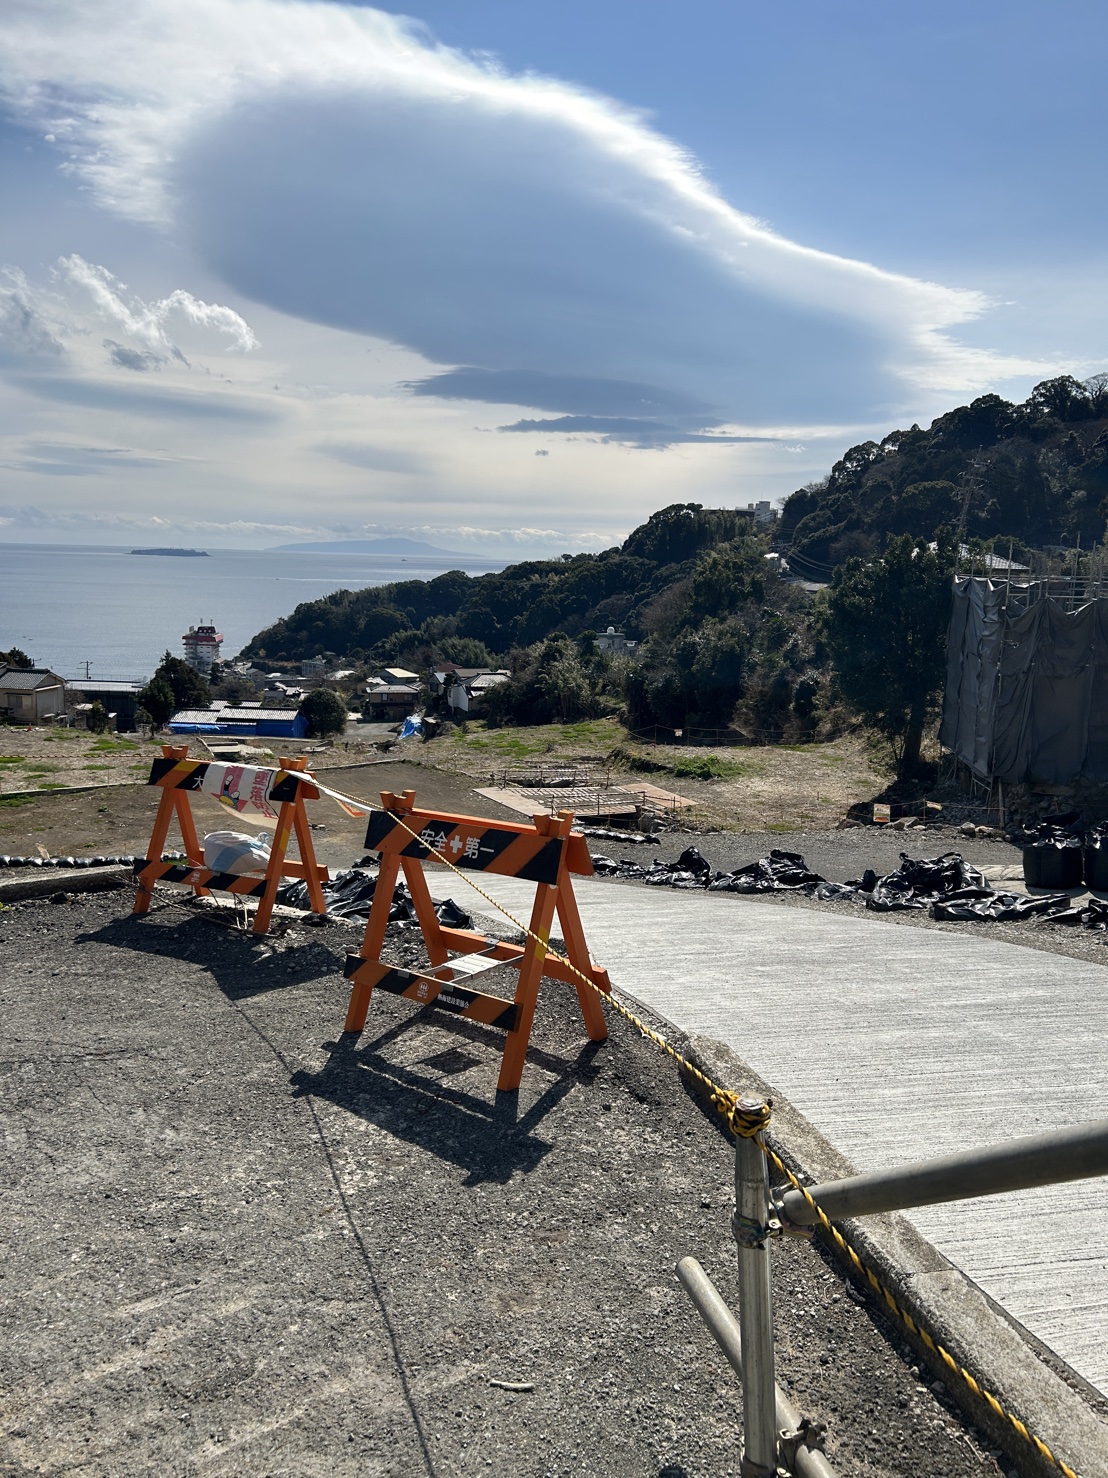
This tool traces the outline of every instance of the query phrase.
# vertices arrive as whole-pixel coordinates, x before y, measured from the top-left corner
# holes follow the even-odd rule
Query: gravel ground
[[[495,1094],[499,1035],[378,993],[361,1039],[339,1039],[347,992],[339,970],[351,931],[298,925],[258,942],[168,893],[145,920],[131,920],[128,892],[7,907],[0,916],[3,958],[5,1174],[0,1265],[0,1470],[5,1474],[360,1474],[651,1475],[678,1478],[737,1474],[737,1386],[672,1275],[678,1257],[695,1254],[733,1302],[729,1148],[688,1097],[668,1061],[616,1019],[607,1046],[585,1043],[571,990],[546,983],[520,1094]],[[1007,1470],[967,1432],[880,1319],[808,1243],[773,1247],[781,1379],[803,1410],[831,1425],[830,1454],[843,1478],[992,1478]],[[390,948],[409,957],[417,941],[395,933]]]

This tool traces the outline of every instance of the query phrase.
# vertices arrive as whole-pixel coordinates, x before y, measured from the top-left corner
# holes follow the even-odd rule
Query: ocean
[[[223,658],[233,657],[252,636],[302,603],[341,589],[358,589],[406,579],[427,579],[459,567],[474,575],[503,568],[506,560],[484,560],[468,556],[447,557],[214,550],[205,558],[131,555],[129,546],[71,546],[0,543],[0,651],[19,646],[41,665],[69,678],[88,675],[103,680],[144,680],[150,676],[165,651],[182,656],[181,638],[189,626],[213,621],[224,636]]]

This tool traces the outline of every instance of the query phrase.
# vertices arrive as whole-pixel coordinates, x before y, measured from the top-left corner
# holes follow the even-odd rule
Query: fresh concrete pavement
[[[636,996],[685,1031],[721,1040],[778,1090],[861,1169],[873,1169],[1108,1116],[1108,967],[991,940],[968,924],[961,934],[915,929],[861,914],[856,918],[733,896],[679,892],[609,881],[581,880],[576,885],[591,952],[609,970],[614,986]],[[908,1218],[929,1241],[1093,1386],[1108,1394],[1108,1177],[1047,1190],[1023,1192],[911,1211]],[[534,887],[486,875],[481,885],[525,922]],[[450,889],[467,907],[481,906],[460,884]]]

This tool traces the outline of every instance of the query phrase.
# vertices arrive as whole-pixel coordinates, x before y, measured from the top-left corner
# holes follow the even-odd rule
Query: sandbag
[[[913,859],[901,852],[901,867],[877,880],[867,896],[866,907],[879,912],[903,910],[925,910],[937,901],[968,889],[974,889],[986,894],[992,891],[981,872],[955,851],[932,859]]]
[[[270,862],[269,833],[261,833],[254,837],[232,831],[214,831],[203,838],[204,865],[213,872],[243,876],[264,875]]]
[[[751,894],[785,891],[812,891],[827,880],[809,868],[803,855],[772,848],[769,855],[728,874],[721,874],[710,883],[711,890]]]
[[[1023,873],[1026,884],[1031,887],[1059,890],[1081,887],[1084,871],[1084,835],[1080,813],[1073,811],[1043,818],[1040,822],[1022,828],[1016,835],[1022,846]]]
[[[1055,915],[1070,902],[1066,894],[1031,896],[1005,892],[995,893],[988,889],[968,888],[954,893],[933,903],[930,909],[931,916],[937,920],[990,921],[1016,920],[1032,916]]]

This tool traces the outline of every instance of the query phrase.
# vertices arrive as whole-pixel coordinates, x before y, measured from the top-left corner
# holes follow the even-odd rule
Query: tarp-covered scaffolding
[[[956,577],[948,641],[948,662],[940,741],[981,779],[1066,785],[1080,778],[1108,784],[1108,599],[1094,599],[1072,611],[1032,587],[1014,587],[980,578]]]

